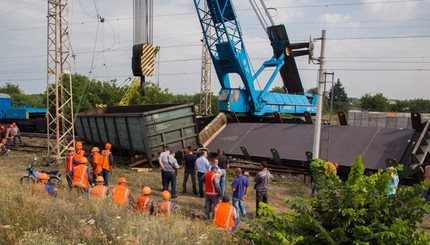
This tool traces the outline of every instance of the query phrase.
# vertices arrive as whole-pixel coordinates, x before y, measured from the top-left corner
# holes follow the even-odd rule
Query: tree
[[[330,102],[333,101],[333,111],[336,112],[345,112],[349,110],[349,105],[347,93],[346,93],[344,88],[339,79],[333,85],[329,92],[328,98]]]
[[[417,224],[423,222],[423,216],[429,211],[429,205],[425,203],[421,196],[424,186],[423,184],[398,189],[397,194],[393,195],[387,194],[387,186],[390,180],[390,173],[380,171],[370,176],[363,175],[365,168],[359,156],[352,165],[347,182],[342,182],[336,174],[329,174],[328,179],[324,173],[332,171],[324,161],[317,159],[310,164],[317,189],[317,196],[311,200],[295,199],[286,201],[292,211],[285,213],[276,214],[269,206],[262,203],[262,210],[258,212],[262,217],[249,222],[250,228],[239,233],[242,238],[252,240],[254,244],[430,244],[430,238],[421,230],[417,229]]]
[[[9,95],[14,94],[23,94],[22,90],[20,89],[18,85],[14,85],[7,82],[6,83],[5,85],[0,87],[0,93],[4,93]]]
[[[284,87],[280,87],[276,86],[278,87],[273,87],[270,91],[270,92],[279,93],[285,93],[285,91]]]
[[[388,98],[384,97],[382,93],[377,93],[376,95],[372,96],[372,95],[368,93],[361,97],[360,99],[361,109],[363,110],[376,111],[388,111],[389,107]]]

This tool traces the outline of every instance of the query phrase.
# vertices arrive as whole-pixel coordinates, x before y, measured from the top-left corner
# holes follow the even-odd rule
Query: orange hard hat
[[[6,128],[2,125],[1,124],[0,129],[4,129]]]
[[[142,194],[145,195],[149,195],[151,192],[152,191],[150,187],[146,186],[142,189]]]
[[[165,200],[169,200],[171,197],[171,193],[170,195],[169,191],[166,190],[162,192],[161,195],[162,199]]]
[[[81,149],[83,146],[81,142],[77,142],[76,145],[77,148]]]
[[[86,157],[82,157],[80,161],[81,164],[87,164],[88,163],[88,159]]]
[[[122,177],[121,176],[118,180],[118,183],[127,183],[126,178]]]
[[[112,145],[110,143],[106,143],[105,145],[105,149],[111,149]]]
[[[1,141],[4,145],[7,141],[6,139],[2,139]]]
[[[104,178],[102,176],[98,176],[95,181],[98,182],[104,182]]]
[[[91,151],[92,152],[99,152],[100,151],[98,147],[93,147]]]
[[[74,147],[70,147],[69,146],[68,151],[75,151]]]
[[[41,180],[49,180],[49,178],[48,174],[44,173],[40,173],[38,176],[38,179]]]
[[[10,128],[14,128],[14,125],[12,124],[10,124]]]

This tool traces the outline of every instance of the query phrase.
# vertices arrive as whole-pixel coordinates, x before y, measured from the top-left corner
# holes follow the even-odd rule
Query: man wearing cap
[[[76,148],[74,152],[73,151],[74,157],[75,159],[80,162],[81,160],[84,156],[85,152],[82,148],[83,148],[83,146],[82,142],[76,142]]]
[[[22,142],[19,128],[16,124],[14,121],[12,124],[14,127],[13,126],[14,134],[13,141],[15,145],[16,143],[16,139],[18,138],[20,144],[22,144]]]
[[[205,214],[208,219],[211,218],[210,214],[213,213],[214,208],[219,202],[220,191],[219,180],[219,176],[216,174],[219,169],[217,165],[212,165],[210,171],[208,172],[204,175],[205,183],[205,192],[206,196],[205,205]]]
[[[134,205],[134,200],[132,196],[131,195],[131,191],[127,187],[127,182],[126,178],[122,177],[121,176],[118,180],[118,185],[112,189],[112,197],[115,204],[119,206],[122,205],[127,205],[127,200],[129,204],[132,208]]]
[[[216,205],[214,209],[214,224],[218,227],[225,229],[232,232],[236,230],[240,221],[234,206],[232,206],[229,202],[229,197],[225,194],[222,199],[222,202]]]
[[[168,156],[162,159],[162,163],[164,171],[162,173],[162,178],[164,179],[163,186],[163,191],[168,190],[169,186],[170,182],[171,184],[171,198],[176,198],[176,173],[177,169],[181,166],[179,166],[175,157],[175,153],[177,153],[173,150],[171,150]]]
[[[152,190],[151,189],[149,186],[145,186],[142,190],[142,195],[137,198],[137,201],[135,207],[136,211],[137,211],[144,214],[152,214],[154,210],[154,206],[153,202],[150,198],[149,196]]]
[[[94,199],[101,200],[106,198],[109,192],[109,188],[103,185],[104,181],[103,177],[102,176],[98,176],[95,180],[96,186],[94,187],[89,190],[90,197]]]
[[[6,154],[10,152],[10,150],[6,148],[7,142],[7,140],[6,139],[2,139],[0,145],[0,156],[6,155]]]
[[[94,179],[102,173],[102,157],[100,153],[98,152],[100,151],[98,147],[93,147],[91,151],[92,152],[91,157],[92,155],[92,159],[91,163],[92,165],[93,177]]]
[[[71,177],[71,182],[72,180],[71,186],[79,190],[81,190],[87,192],[88,190],[89,184],[93,184],[93,180],[91,175],[90,173],[90,169],[85,165],[89,162],[88,161],[86,157],[82,157],[82,158],[79,165],[75,166],[67,175]]]
[[[102,160],[102,170],[101,175],[103,176],[104,180],[104,185],[108,187],[109,185],[109,177],[112,171],[112,168],[114,163],[114,159],[112,154],[110,150],[112,146],[110,143],[106,143],[105,145],[105,149],[103,150],[101,154]]]
[[[199,153],[200,155],[196,161],[197,175],[199,187],[199,195],[202,199],[204,196],[204,191],[203,187],[205,180],[204,175],[209,171],[210,165],[209,161],[207,159],[207,152],[205,151],[200,151]]]
[[[39,173],[38,177],[37,175],[38,181],[38,182],[34,184],[33,185],[33,191],[42,193],[46,193],[50,195],[55,197],[57,194],[57,188],[48,185],[49,178],[48,174],[44,173]]]
[[[163,214],[168,216],[175,211],[175,210],[177,206],[176,204],[170,201],[171,196],[169,192],[166,190],[161,193],[162,200],[158,201],[157,204],[156,211],[157,209],[157,214]]]

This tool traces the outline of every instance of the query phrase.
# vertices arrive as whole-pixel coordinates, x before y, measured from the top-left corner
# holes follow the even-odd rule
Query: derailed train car
[[[159,153],[163,151],[163,147],[167,145],[172,149],[177,150],[182,150],[189,146],[197,148],[199,144],[198,139],[194,105],[192,104],[156,104],[154,105],[115,106],[87,111],[79,113],[75,122],[75,129],[78,136],[83,140],[95,145],[103,145],[108,142],[112,144],[116,150],[120,150],[132,153],[137,153],[144,154],[148,161],[152,161],[156,160]]]

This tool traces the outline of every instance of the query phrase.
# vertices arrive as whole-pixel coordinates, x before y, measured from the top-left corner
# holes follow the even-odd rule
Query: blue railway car
[[[46,131],[46,117],[47,109],[45,108],[24,107],[18,108],[12,108],[11,97],[7,94],[0,93],[0,119],[1,123],[6,124],[14,122],[19,126],[21,131]]]

